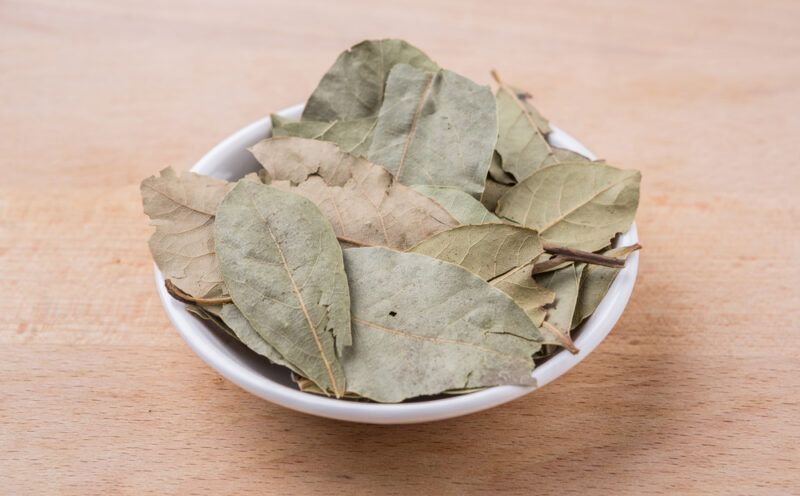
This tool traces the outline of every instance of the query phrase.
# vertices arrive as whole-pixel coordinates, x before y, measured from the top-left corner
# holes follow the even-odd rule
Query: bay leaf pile
[[[172,296],[184,302],[197,317],[212,321],[257,354],[290,370],[302,391],[388,403],[443,393],[459,394],[498,384],[535,385],[532,372],[537,362],[562,349],[578,352],[570,334],[595,311],[628,255],[640,247],[615,245],[617,235],[628,230],[638,207],[640,175],[550,144],[550,123],[532,106],[530,94],[495,77],[497,92],[439,66],[422,51],[399,39],[361,42],[340,55],[312,93],[299,121],[272,115],[273,135],[249,149],[264,169],[234,183],[168,169],[141,182],[144,210],[155,227],[149,246]]]

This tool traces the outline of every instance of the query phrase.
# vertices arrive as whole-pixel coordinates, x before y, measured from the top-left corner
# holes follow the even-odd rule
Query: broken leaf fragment
[[[516,179],[502,168],[502,158],[495,149],[488,173],[490,179],[504,185],[511,186],[517,183]]]
[[[555,300],[548,309],[543,332],[548,343],[570,348],[577,350],[570,336],[572,319],[576,308],[581,276],[586,264],[571,264],[563,268],[535,276],[536,283],[554,292]]]
[[[481,203],[491,212],[496,212],[499,199],[511,188],[511,186],[497,182],[489,176],[486,181],[484,190],[480,198]]]
[[[611,285],[621,269],[594,265],[586,265],[582,272],[577,300],[571,324],[572,329],[576,327],[593,313],[607,293]],[[605,251],[602,255],[617,257],[625,259],[632,253],[641,247],[638,245],[615,248]]]
[[[312,381],[296,373],[292,375],[292,379],[295,383],[300,391],[321,396],[329,396],[330,393],[323,390],[316,384]],[[351,392],[344,392],[346,393],[340,397],[342,398],[352,400],[362,400],[363,398],[356,394]]]

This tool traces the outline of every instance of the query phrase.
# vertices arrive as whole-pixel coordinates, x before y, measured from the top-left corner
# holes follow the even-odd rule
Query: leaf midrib
[[[213,218],[215,216],[215,212],[207,212],[197,207],[188,204],[188,199],[186,202],[180,201],[163,191],[162,191],[150,184],[144,184],[143,186],[161,195],[177,205],[179,205],[183,207],[202,214],[207,215]]]
[[[600,195],[606,192],[612,188],[621,184],[630,179],[630,175],[624,175],[621,179],[610,184],[594,193],[591,197],[587,198],[584,202],[580,203],[565,213],[561,213],[558,217],[551,222],[543,226],[537,228],[537,229],[541,235],[550,228],[566,219],[570,215],[579,209],[586,206]]]
[[[308,326],[318,350],[327,372],[335,395],[339,398],[340,392],[329,361],[325,353],[320,339],[298,287],[290,270],[283,251],[269,224],[263,216],[261,216],[264,223],[281,259],[281,264],[284,269],[291,284],[294,293],[300,305]],[[253,204],[254,210],[260,214],[258,208]]]
[[[518,356],[505,353],[469,342],[431,336],[426,336],[415,334],[405,331],[384,326],[377,323],[355,317],[352,317],[352,321],[372,328],[378,330],[406,338],[429,342],[439,344],[450,344],[470,347],[475,348],[481,351],[486,352],[507,358],[527,364],[534,363],[525,358]],[[516,336],[522,339],[526,339],[520,336]]]
[[[432,87],[436,74],[430,74],[427,82],[425,88],[424,88],[412,119],[411,126],[405,140],[404,147],[400,159],[396,175],[397,180],[400,181],[402,170],[405,163],[409,148],[414,137],[424,104]]]
[[[517,97],[515,92],[511,91],[505,83],[499,83],[500,89],[509,95],[515,104],[520,110],[536,133],[541,137],[548,151],[548,156],[554,156],[554,152],[545,135],[541,131],[539,127],[531,117],[527,109],[522,104],[519,98]]]

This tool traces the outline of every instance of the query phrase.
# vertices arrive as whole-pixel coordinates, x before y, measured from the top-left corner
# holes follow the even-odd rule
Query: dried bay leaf
[[[224,331],[233,338],[238,339],[236,335],[233,331],[222,319],[220,313],[223,305],[205,306],[190,304],[186,304],[186,311],[205,321],[210,322]]]
[[[309,199],[317,205],[332,225],[337,236],[358,245],[380,245],[403,250],[436,233],[459,224],[441,205],[426,196],[396,181],[388,171],[363,159],[343,152],[331,143],[297,138],[275,138],[261,141],[250,150],[265,169],[265,181],[282,190],[291,191]]]
[[[226,325],[243,344],[256,353],[265,357],[271,362],[288,368],[296,373],[300,373],[298,369],[291,363],[284,358],[280,353],[256,331],[241,311],[233,304],[227,304],[222,306],[220,313],[220,317]]]
[[[491,212],[496,212],[498,200],[512,187],[498,182],[489,177],[488,177],[485,184],[485,187],[480,199],[481,203]]]
[[[536,283],[554,292],[555,300],[548,310],[543,331],[549,343],[555,342],[569,349],[576,349],[570,337],[571,324],[576,307],[581,277],[585,264],[571,264],[563,268],[534,276]]]
[[[581,250],[592,251],[604,248],[617,233],[624,232],[630,227],[638,206],[640,175],[639,171],[619,169],[600,162],[574,162],[549,166],[538,170],[525,180],[509,189],[498,201],[497,215],[538,231],[545,242]]]
[[[517,270],[513,270],[494,279],[490,283],[513,299],[518,306],[523,309],[530,319],[537,327],[541,327],[547,313],[545,306],[553,303],[556,297],[555,292],[536,283],[531,276],[530,265],[526,265]],[[548,338],[547,334],[543,333],[545,338],[543,342],[550,344],[560,344],[561,340],[555,341]]]
[[[345,392],[345,377],[337,355],[352,343],[351,337],[348,288],[340,248],[330,225],[312,203],[303,197],[250,181],[240,181],[220,204],[214,229],[215,243],[221,272],[234,303],[257,333],[300,372],[322,388],[339,396]]]
[[[295,374],[292,378],[300,391],[321,396],[328,396],[329,394],[313,382],[308,379],[297,374]],[[361,400],[365,399],[355,393],[347,392],[341,397],[345,399],[356,400]]]
[[[478,388],[455,389],[451,390],[443,391],[442,394],[454,396],[463,395],[472,393],[487,389],[482,387]]]
[[[443,207],[461,224],[470,224],[501,223],[500,219],[485,208],[480,202],[470,195],[458,189],[454,188],[433,186],[415,185],[413,189],[433,199]]]
[[[299,122],[286,120],[276,115],[272,116],[274,137],[288,136],[329,141],[338,145],[342,150],[355,155],[365,157],[369,148],[377,117],[370,117],[345,121],[335,121],[329,122],[304,120]]]
[[[311,139],[319,139],[336,121],[329,122],[325,121],[301,121],[291,118],[284,117],[278,114],[270,114],[270,118],[272,130],[272,137],[285,136],[290,136],[301,137]]]
[[[544,165],[553,165],[558,163],[575,162],[593,162],[590,159],[576,152],[566,149],[554,147],[552,157]],[[601,159],[593,161],[596,162],[604,163],[606,160]]]
[[[479,198],[483,190],[497,138],[497,116],[493,97],[488,87],[478,85],[464,77],[446,70],[433,73],[404,64],[398,64],[391,70],[386,84],[385,99],[380,111],[368,155],[370,160],[387,168],[401,183],[453,187]]]
[[[288,362],[268,343],[255,331],[247,320],[233,303],[221,305],[187,305],[187,310],[200,318],[214,323],[218,327],[256,353],[265,357],[272,363],[287,367],[293,371],[297,372],[293,365]]]
[[[215,255],[213,240],[213,226],[215,213],[219,204],[232,186],[226,182],[186,171],[179,177],[172,168],[165,168],[158,176],[151,176],[140,183],[144,211],[149,217],[156,230],[149,240],[150,249],[154,259],[165,279],[170,279],[174,285],[186,293],[196,297],[219,297],[226,293]]]
[[[586,265],[582,272],[577,300],[570,327],[574,328],[591,315],[605,296],[614,280],[621,269],[594,265]],[[639,244],[606,250],[603,255],[624,258],[640,248]]]
[[[458,266],[418,254],[396,252],[383,247],[344,249],[344,255],[352,299],[353,345],[343,352],[342,361],[348,380],[348,391],[381,402],[398,402],[411,397],[435,394],[448,390],[481,387],[502,384],[534,385],[532,355],[540,349],[539,332],[522,310],[507,296],[468,271]]]
[[[327,395],[327,393],[322,390],[315,384],[311,381],[301,376],[295,374],[292,378],[300,391],[317,395]],[[456,389],[444,391],[440,394],[451,395],[460,395],[467,394],[485,389],[486,388],[481,387],[477,388],[461,389]],[[341,398],[352,400],[371,401],[353,392],[346,392]]]
[[[553,302],[556,294],[536,284],[531,277],[532,262],[544,252],[537,232],[523,227],[504,224],[484,224],[463,226],[439,233],[423,241],[414,247],[410,251],[459,265],[477,275],[508,295],[520,306],[537,326],[541,325],[547,312],[541,307]]]
[[[424,71],[433,72],[438,71],[438,66],[424,52],[402,40],[391,39],[369,40],[357,44],[341,54],[323,77],[306,104],[302,116],[302,120],[330,122],[335,121],[347,121],[369,117],[377,116],[384,99],[384,89],[391,69],[397,64],[406,64]]]
[[[506,273],[511,270],[530,263],[544,251],[537,232],[523,227],[506,224],[482,224],[461,226],[438,233],[420,242],[409,251],[429,256],[461,266],[487,281]]]
[[[516,179],[502,168],[502,159],[497,150],[494,151],[488,174],[490,179],[504,185],[511,186],[517,183]]]
[[[585,157],[572,151],[553,147],[549,142],[547,136],[552,130],[547,120],[530,104],[531,94],[506,84],[493,70],[492,74],[499,86],[496,96],[499,132],[496,148],[501,158],[500,164],[503,171],[513,176],[517,183],[526,179],[538,169],[546,166],[569,161],[589,161]],[[493,177],[496,181],[506,184],[511,184],[500,180],[499,173],[495,168]]]
[[[496,95],[496,100],[499,128],[499,137],[497,143],[497,150],[502,158],[502,168],[513,176],[519,182],[527,178],[532,172],[541,167],[552,153],[552,149],[546,137],[551,131],[548,123],[529,102],[530,95],[504,83],[493,73],[499,85]]]

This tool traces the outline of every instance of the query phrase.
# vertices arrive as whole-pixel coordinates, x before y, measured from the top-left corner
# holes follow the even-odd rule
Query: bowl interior
[[[171,298],[165,290],[161,274],[156,267],[156,282],[161,300],[170,319],[193,350],[208,364],[234,383],[260,397],[293,409],[317,415],[344,420],[375,423],[407,423],[443,419],[482,410],[511,400],[532,391],[532,387],[510,386],[497,386],[466,395],[425,398],[398,404],[382,404],[339,400],[301,392],[292,381],[288,369],[272,364],[214,326],[191,315],[181,303]],[[597,346],[611,330],[623,311],[633,288],[638,266],[638,252],[632,254],[594,314],[574,332],[573,337],[580,352],[574,355],[565,350],[558,352],[536,368],[533,374],[537,381],[537,387],[541,387],[558,377],[577,364]],[[232,181],[258,170],[260,166],[247,148],[271,134],[271,121],[267,118],[247,126],[220,143],[202,158],[191,170],[197,173]],[[549,139],[553,145],[572,150],[593,159],[594,155],[582,145],[560,129],[554,127]],[[635,224],[630,231],[619,237],[618,245],[635,244],[638,240]],[[303,106],[297,105],[278,113],[283,117],[299,119]]]

